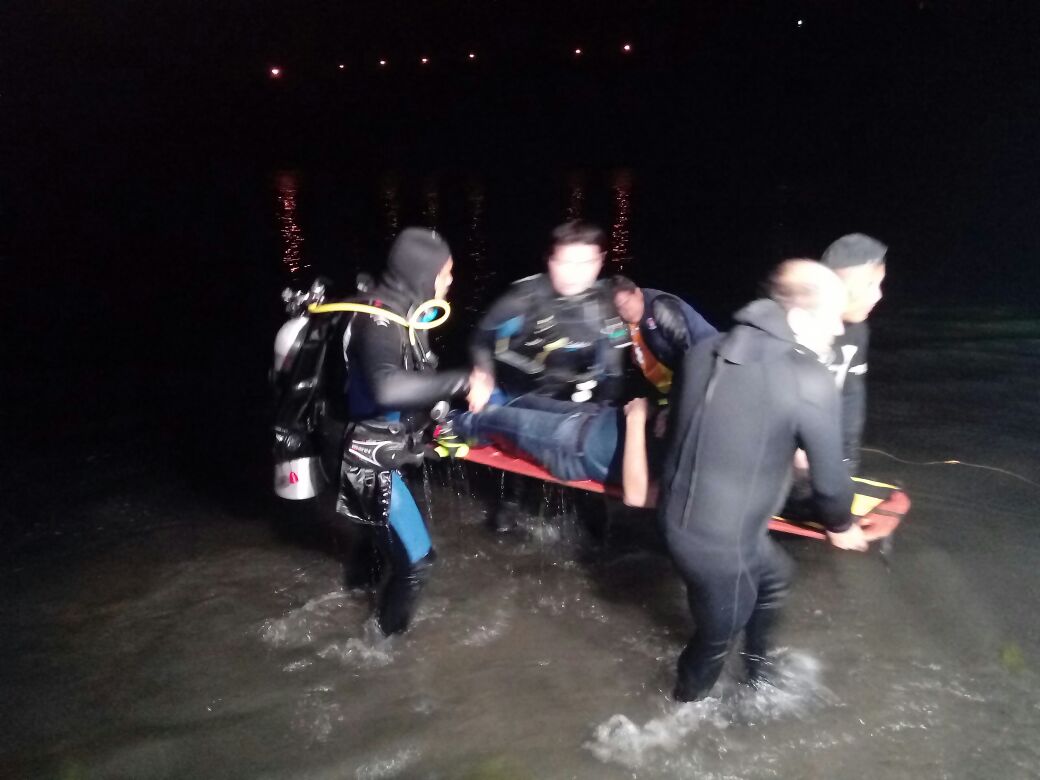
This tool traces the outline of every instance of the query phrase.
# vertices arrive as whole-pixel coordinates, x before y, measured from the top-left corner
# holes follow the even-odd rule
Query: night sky
[[[5,4],[0,21],[0,105],[5,168],[23,188],[29,175],[44,187],[57,168],[89,175],[91,166],[238,158],[262,164],[326,164],[350,154],[360,160],[490,166],[502,163],[501,148],[532,163],[677,166],[699,177],[815,186],[823,178],[843,178],[870,214],[895,198],[898,211],[928,221],[917,240],[939,242],[938,254],[957,252],[963,265],[985,245],[1010,270],[1037,246],[1030,229],[1040,201],[1040,94],[1036,45],[1040,35],[1037,4],[935,0],[871,0],[862,2],[542,3],[520,2],[204,2],[200,0],[78,3],[44,0]],[[950,222],[977,226],[943,246],[943,225]],[[277,81],[267,75],[275,65],[283,70]],[[15,221],[10,203],[0,219]]]

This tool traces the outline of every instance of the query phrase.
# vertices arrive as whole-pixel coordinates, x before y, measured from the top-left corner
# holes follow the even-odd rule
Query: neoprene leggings
[[[680,531],[668,534],[671,552],[687,586],[689,606],[695,622],[695,634],[679,657],[677,695],[683,700],[692,700],[706,696],[719,677],[730,648],[741,631],[745,630],[745,659],[751,679],[756,677],[765,659],[770,633],[791,580],[793,565],[788,556],[766,535],[761,536],[757,549],[712,551],[699,544],[699,540]]]
[[[392,485],[389,515],[389,524],[406,552],[409,563],[413,564],[423,558],[430,552],[432,544],[424,519],[409,489],[398,472],[394,471],[392,475]]]

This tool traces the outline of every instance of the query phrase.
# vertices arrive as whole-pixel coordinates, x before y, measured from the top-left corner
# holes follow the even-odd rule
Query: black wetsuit
[[[389,573],[380,597],[378,619],[385,634],[406,630],[419,589],[435,556],[424,519],[397,466],[421,461],[420,437],[430,421],[428,412],[435,403],[464,393],[469,375],[462,371],[435,372],[436,360],[429,348],[426,331],[415,331],[413,343],[405,327],[383,316],[356,313],[344,336],[344,350],[350,378],[348,391],[350,416],[344,443],[337,511],[353,521],[372,527],[377,548]],[[405,229],[392,249],[389,264],[376,288],[368,294],[372,303],[407,319],[418,304],[434,297],[434,278],[448,258],[447,246],[429,230]]]
[[[829,367],[841,392],[841,412],[843,436],[843,453],[850,473],[855,475],[858,471],[862,433],[866,416],[866,397],[867,352],[869,341],[869,325],[865,322],[845,323],[845,333],[835,339],[829,363]]]
[[[719,676],[730,644],[746,626],[745,650],[751,677],[758,673],[771,626],[791,576],[791,562],[767,534],[768,519],[780,506],[788,488],[795,447],[804,447],[809,459],[819,519],[831,530],[842,531],[849,527],[852,484],[842,460],[838,394],[831,376],[814,354],[797,346],[781,306],[769,300],[758,300],[737,313],[733,331],[701,342],[684,359],[673,390],[674,420],[661,485],[660,517],[670,551],[686,583],[697,632],[680,657],[676,698],[690,700],[706,695]]]
[[[595,400],[604,401],[617,400],[623,392],[629,342],[628,333],[616,311],[612,298],[604,282],[598,282],[583,293],[573,296],[561,296],[555,291],[547,274],[540,274],[516,281],[492,306],[477,326],[471,343],[474,363],[494,374],[498,387],[510,398],[530,393],[577,401]]]

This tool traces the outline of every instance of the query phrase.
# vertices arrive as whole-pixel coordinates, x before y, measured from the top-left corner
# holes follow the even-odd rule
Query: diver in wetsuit
[[[435,555],[425,521],[400,472],[400,466],[420,464],[422,457],[422,436],[430,424],[430,409],[440,401],[467,395],[473,409],[481,407],[491,393],[491,378],[479,371],[436,371],[437,360],[429,348],[426,330],[410,330],[392,319],[362,312],[354,315],[343,336],[344,354],[349,373],[348,395],[350,420],[345,434],[337,512],[372,529],[385,569],[390,570],[380,593],[377,620],[385,635],[405,631]],[[386,267],[376,286],[367,293],[370,304],[409,320],[420,304],[432,298],[444,298],[451,283],[452,259],[448,245],[434,231],[408,227],[394,241]]]
[[[559,226],[552,231],[552,249],[547,261],[547,272],[516,281],[490,308],[476,327],[470,344],[473,363],[495,377],[496,391],[491,403],[502,404],[527,393],[576,402],[619,400],[624,394],[629,342],[628,332],[615,310],[606,281],[597,281],[604,257],[604,234],[598,227],[574,220]],[[506,484],[506,496],[497,496],[488,517],[495,531],[512,531],[524,515],[519,501],[520,483],[512,478]]]
[[[844,549],[867,549],[863,532],[850,515],[852,483],[842,459],[838,396],[833,380],[820,359],[840,331],[845,292],[835,274],[815,261],[796,260],[783,262],[770,280],[770,298],[753,302],[737,313],[734,330],[698,344],[684,359],[676,378],[668,453],[662,477],[659,515],[671,554],[687,586],[696,633],[679,658],[675,699],[686,702],[706,696],[719,676],[732,642],[745,629],[745,661],[751,682],[763,679],[769,636],[792,573],[789,559],[767,534],[768,518],[780,507],[788,487],[795,447],[806,450],[819,518],[834,545]]]
[[[492,373],[506,399],[529,393],[576,401],[612,401],[621,398],[629,337],[616,311],[606,282],[596,280],[603,264],[603,233],[599,228],[582,222],[567,222],[552,232],[552,250],[547,262],[547,272],[516,281],[490,308],[477,326],[471,344],[474,365]]]
[[[627,277],[616,274],[611,280],[614,303],[623,320],[628,326],[633,342],[633,358],[647,381],[662,395],[667,395],[671,386],[673,372],[684,354],[701,340],[716,335],[718,331],[689,304],[676,296],[649,288],[641,288]]]

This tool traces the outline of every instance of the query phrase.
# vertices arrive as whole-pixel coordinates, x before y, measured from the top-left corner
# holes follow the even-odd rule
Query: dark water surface
[[[40,301],[18,296],[11,311],[33,325],[34,337],[13,342],[3,423],[11,444],[5,472],[3,600],[0,604],[0,687],[4,692],[0,774],[11,777],[472,778],[1023,778],[1040,776],[1040,624],[1032,609],[1040,595],[1040,319],[1017,299],[998,305],[966,295],[956,284],[924,297],[921,274],[935,259],[910,250],[877,228],[893,245],[888,296],[876,313],[867,446],[915,463],[955,459],[1007,470],[1028,479],[964,465],[911,465],[868,450],[865,473],[906,485],[915,503],[890,560],[784,539],[800,570],[778,640],[787,647],[781,688],[755,694],[727,685],[718,699],[679,707],[668,700],[675,659],[691,629],[680,586],[646,516],[610,510],[607,536],[592,539],[573,513],[573,497],[547,489],[543,507],[514,538],[487,532],[477,482],[495,478],[456,466],[435,470],[426,478],[440,560],[411,632],[387,641],[372,627],[368,595],[344,589],[340,541],[305,517],[290,517],[269,494],[266,375],[282,286],[321,270],[345,284],[357,269],[375,269],[396,230],[411,223],[435,226],[450,240],[456,260],[455,314],[437,338],[451,362],[473,317],[508,281],[538,270],[548,228],[567,217],[586,216],[608,227],[612,269],[685,295],[718,322],[751,296],[764,271],[783,255],[818,253],[833,235],[860,225],[814,224],[815,190],[774,181],[745,190],[665,165],[454,168],[358,166],[137,168],[129,162],[77,167],[85,174],[37,186],[13,256],[45,278],[54,316],[39,316]]]

